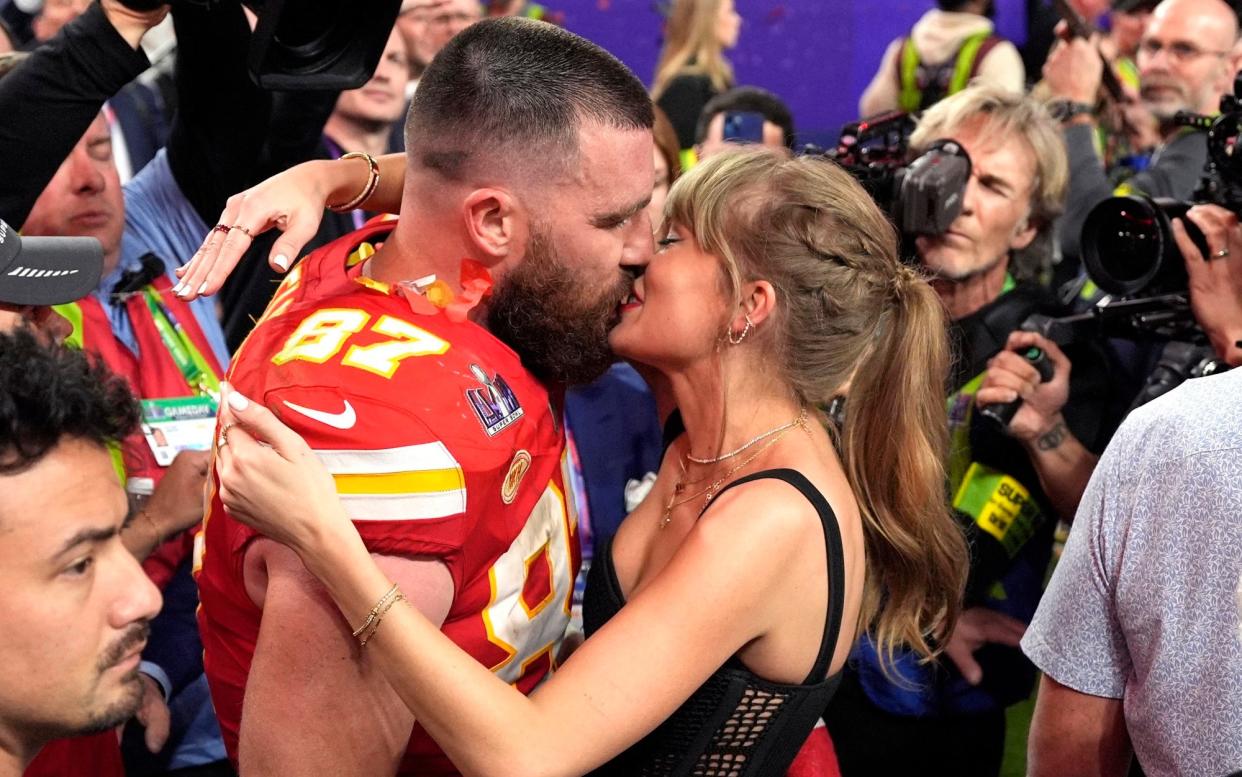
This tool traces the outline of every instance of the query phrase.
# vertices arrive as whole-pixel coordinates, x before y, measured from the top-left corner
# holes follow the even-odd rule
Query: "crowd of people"
[[[759,85],[739,85],[727,55],[745,31],[732,0],[673,0],[657,69],[648,83],[541,5],[471,0],[402,0],[376,16],[372,67],[357,88],[265,89],[249,70],[266,21],[239,4],[44,1],[0,6],[0,142],[0,582],[0,775],[659,775],[843,777],[916,773],[997,777],[1013,735],[1025,738],[1029,775],[1229,775],[1242,765],[1242,370],[1242,243],[1227,116],[1205,133],[1242,67],[1238,12],[1223,0],[1068,0],[1073,23],[1049,21],[1021,48],[995,34],[990,0],[941,0],[879,55],[859,113],[913,116],[896,158],[862,167],[858,149],[804,149],[790,107]],[[1157,255],[1159,277],[1127,298],[1092,272],[1106,251],[1116,272]],[[917,204],[951,213],[943,228],[896,228]],[[1030,730],[1010,731],[1010,709],[1036,695]],[[1111,207],[1126,226],[1088,230]]]

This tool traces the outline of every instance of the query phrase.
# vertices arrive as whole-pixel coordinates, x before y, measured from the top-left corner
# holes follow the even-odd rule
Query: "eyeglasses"
[[[440,14],[427,18],[427,23],[433,26],[448,27],[457,24],[468,26],[480,20],[480,15],[462,12],[452,13]]]
[[[1166,45],[1157,40],[1149,39],[1141,42],[1139,47],[1140,53],[1152,59],[1162,51],[1166,51],[1172,60],[1179,63],[1185,63],[1203,56],[1213,56],[1222,57],[1228,55],[1230,51],[1215,51],[1201,49],[1191,44],[1183,42],[1176,42]]]

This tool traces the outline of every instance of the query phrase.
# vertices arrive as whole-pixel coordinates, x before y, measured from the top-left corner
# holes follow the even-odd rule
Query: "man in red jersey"
[[[641,84],[621,63],[591,43],[550,25],[519,19],[481,21],[456,37],[427,69],[414,99],[406,129],[408,160],[400,220],[366,227],[311,254],[287,277],[264,317],[234,359],[230,380],[244,395],[261,400],[304,437],[327,465],[365,543],[412,603],[486,666],[526,691],[553,667],[565,631],[578,555],[575,519],[564,496],[559,386],[593,378],[609,364],[606,333],[653,247],[645,210],[653,185],[650,102]],[[290,550],[233,522],[214,497],[202,537],[199,580],[206,670],[230,756],[246,775],[456,774],[357,642],[325,592]]]

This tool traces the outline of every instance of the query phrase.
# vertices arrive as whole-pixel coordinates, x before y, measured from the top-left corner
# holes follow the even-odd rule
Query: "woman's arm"
[[[231,229],[226,233],[211,230],[189,263],[177,271],[181,281],[177,292],[185,300],[216,293],[250,246],[252,237],[275,227],[284,234],[273,244],[268,263],[278,272],[285,272],[316,233],[328,205],[348,202],[357,196],[368,183],[369,163],[359,158],[336,160],[314,160],[297,165],[229,198],[216,224],[229,227],[240,226],[245,230]],[[390,154],[377,158],[379,180],[375,190],[361,205],[372,211],[398,214],[401,205],[406,158],[404,154]]]
[[[395,605],[382,620],[367,648],[416,718],[466,775],[579,775],[607,761],[660,724],[736,651],[773,628],[771,602],[788,593],[787,560],[805,543],[806,515],[771,508],[782,503],[760,487],[729,494],[714,507],[711,520],[697,523],[666,568],[632,596],[626,606],[530,697],[524,696],[474,660],[411,607]],[[332,481],[303,442],[268,411],[230,391],[220,422],[230,424],[228,444],[219,452],[220,496],[233,515],[294,548],[325,586],[350,623],[358,626],[392,584],[375,566],[332,491]],[[768,509],[754,510],[756,498]],[[765,547],[761,555],[746,550]]]
[[[0,125],[0,154],[4,160],[4,174],[0,179],[0,217],[19,229],[41,193],[100,111],[105,101],[149,67],[149,61],[138,44],[146,30],[159,23],[167,12],[166,5],[146,13],[134,12],[114,0],[106,0],[89,8],[80,16],[66,25],[56,37],[36,50],[12,72],[0,80],[0,110],[6,118]]]
[[[258,180],[255,173],[267,133],[271,107],[271,95],[257,86],[250,77],[247,64],[251,30],[241,5],[222,4],[211,8],[182,2],[171,12],[177,39],[177,62],[174,76],[177,104],[166,147],[169,166],[182,194],[206,224],[217,214],[230,194]]]

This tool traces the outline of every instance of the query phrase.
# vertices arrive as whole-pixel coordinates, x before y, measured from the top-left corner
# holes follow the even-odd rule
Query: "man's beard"
[[[1159,123],[1166,125],[1173,122],[1175,115],[1180,111],[1193,111],[1195,107],[1190,104],[1190,97],[1177,83],[1160,82],[1161,86],[1177,90],[1174,98],[1166,88],[1160,91],[1160,99],[1152,99],[1146,96],[1140,90],[1140,98],[1144,107],[1150,112]]]
[[[619,269],[614,283],[591,297],[569,260],[559,255],[544,231],[532,234],[525,259],[498,284],[488,304],[487,323],[489,330],[518,354],[524,366],[536,377],[545,383],[585,384],[602,375],[614,360],[606,337],[618,319],[618,307],[632,287],[632,279]]]
[[[123,679],[124,691],[122,696],[101,709],[90,709],[87,721],[72,735],[99,733],[110,730],[123,723],[135,714],[142,702],[143,686],[136,669]],[[101,674],[117,664],[125,654],[149,637],[149,624],[144,623],[134,625],[108,649],[99,661],[98,668]]]

